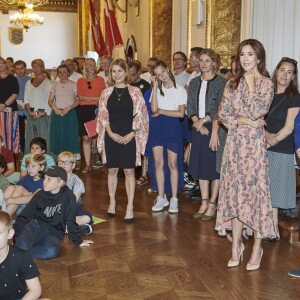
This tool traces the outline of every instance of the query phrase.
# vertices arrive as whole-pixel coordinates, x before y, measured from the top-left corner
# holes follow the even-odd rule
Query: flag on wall
[[[108,54],[100,26],[99,19],[96,13],[96,12],[93,1],[91,0],[89,0],[90,10],[91,20],[91,24],[92,34],[94,46],[95,51],[99,54],[100,57]]]
[[[104,4],[105,12],[105,23],[106,35],[108,47],[108,51],[111,56],[113,51],[114,46],[119,45],[123,45],[123,43],[122,39],[116,19],[113,7],[111,3],[111,0],[105,0]]]

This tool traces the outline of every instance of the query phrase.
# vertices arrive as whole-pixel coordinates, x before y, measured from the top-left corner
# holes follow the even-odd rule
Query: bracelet
[[[205,117],[201,120],[203,120],[203,124],[204,124],[208,121],[205,119]]]

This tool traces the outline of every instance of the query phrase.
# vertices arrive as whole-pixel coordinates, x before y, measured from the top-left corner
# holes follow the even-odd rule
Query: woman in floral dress
[[[254,270],[259,268],[263,252],[261,245],[261,237],[275,238],[275,235],[269,187],[268,166],[264,125],[263,117],[268,113],[273,95],[273,85],[265,66],[265,51],[262,44],[258,40],[250,39],[242,42],[238,48],[236,62],[236,76],[227,83],[220,105],[218,115],[220,120],[228,129],[228,134],[225,146],[221,170],[219,201],[216,225],[217,230],[229,227],[231,220],[233,233],[232,254],[227,267],[237,267],[243,257],[244,245],[241,241],[243,226],[251,228],[254,232],[254,243],[251,257],[247,265],[247,270]]]

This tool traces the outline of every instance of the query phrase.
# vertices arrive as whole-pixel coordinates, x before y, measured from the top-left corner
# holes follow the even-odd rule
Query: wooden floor
[[[122,222],[125,214],[126,204],[126,196],[123,177],[119,181],[117,197],[118,202],[116,219],[110,219],[103,223],[93,226],[93,234],[84,238],[91,238],[95,243],[89,248],[77,248],[66,236],[58,258],[50,260],[37,260],[43,291],[42,297],[53,299],[152,299],[300,299],[300,279],[289,277],[287,271],[293,268],[300,268],[300,248],[283,241],[263,244],[264,254],[260,271],[247,272],[245,268],[251,253],[252,240],[247,242],[244,262],[238,268],[228,269],[227,265],[231,252],[231,244],[225,239],[218,236],[214,230],[214,221],[203,222],[192,219],[192,214],[199,208],[199,202],[193,202],[184,196],[180,197],[180,211],[178,215],[171,215],[166,211],[152,214],[151,207],[156,195],[147,192],[148,186],[137,186],[135,200],[135,219],[134,224],[127,225]],[[106,218],[108,199],[106,176],[100,168],[88,174],[77,173],[85,181],[86,193],[84,199],[86,209],[91,211],[97,217]]]

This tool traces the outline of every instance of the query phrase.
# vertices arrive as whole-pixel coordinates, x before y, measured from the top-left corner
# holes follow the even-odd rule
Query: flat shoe
[[[110,218],[115,218],[116,214],[117,213],[113,213],[107,212],[107,217]]]

